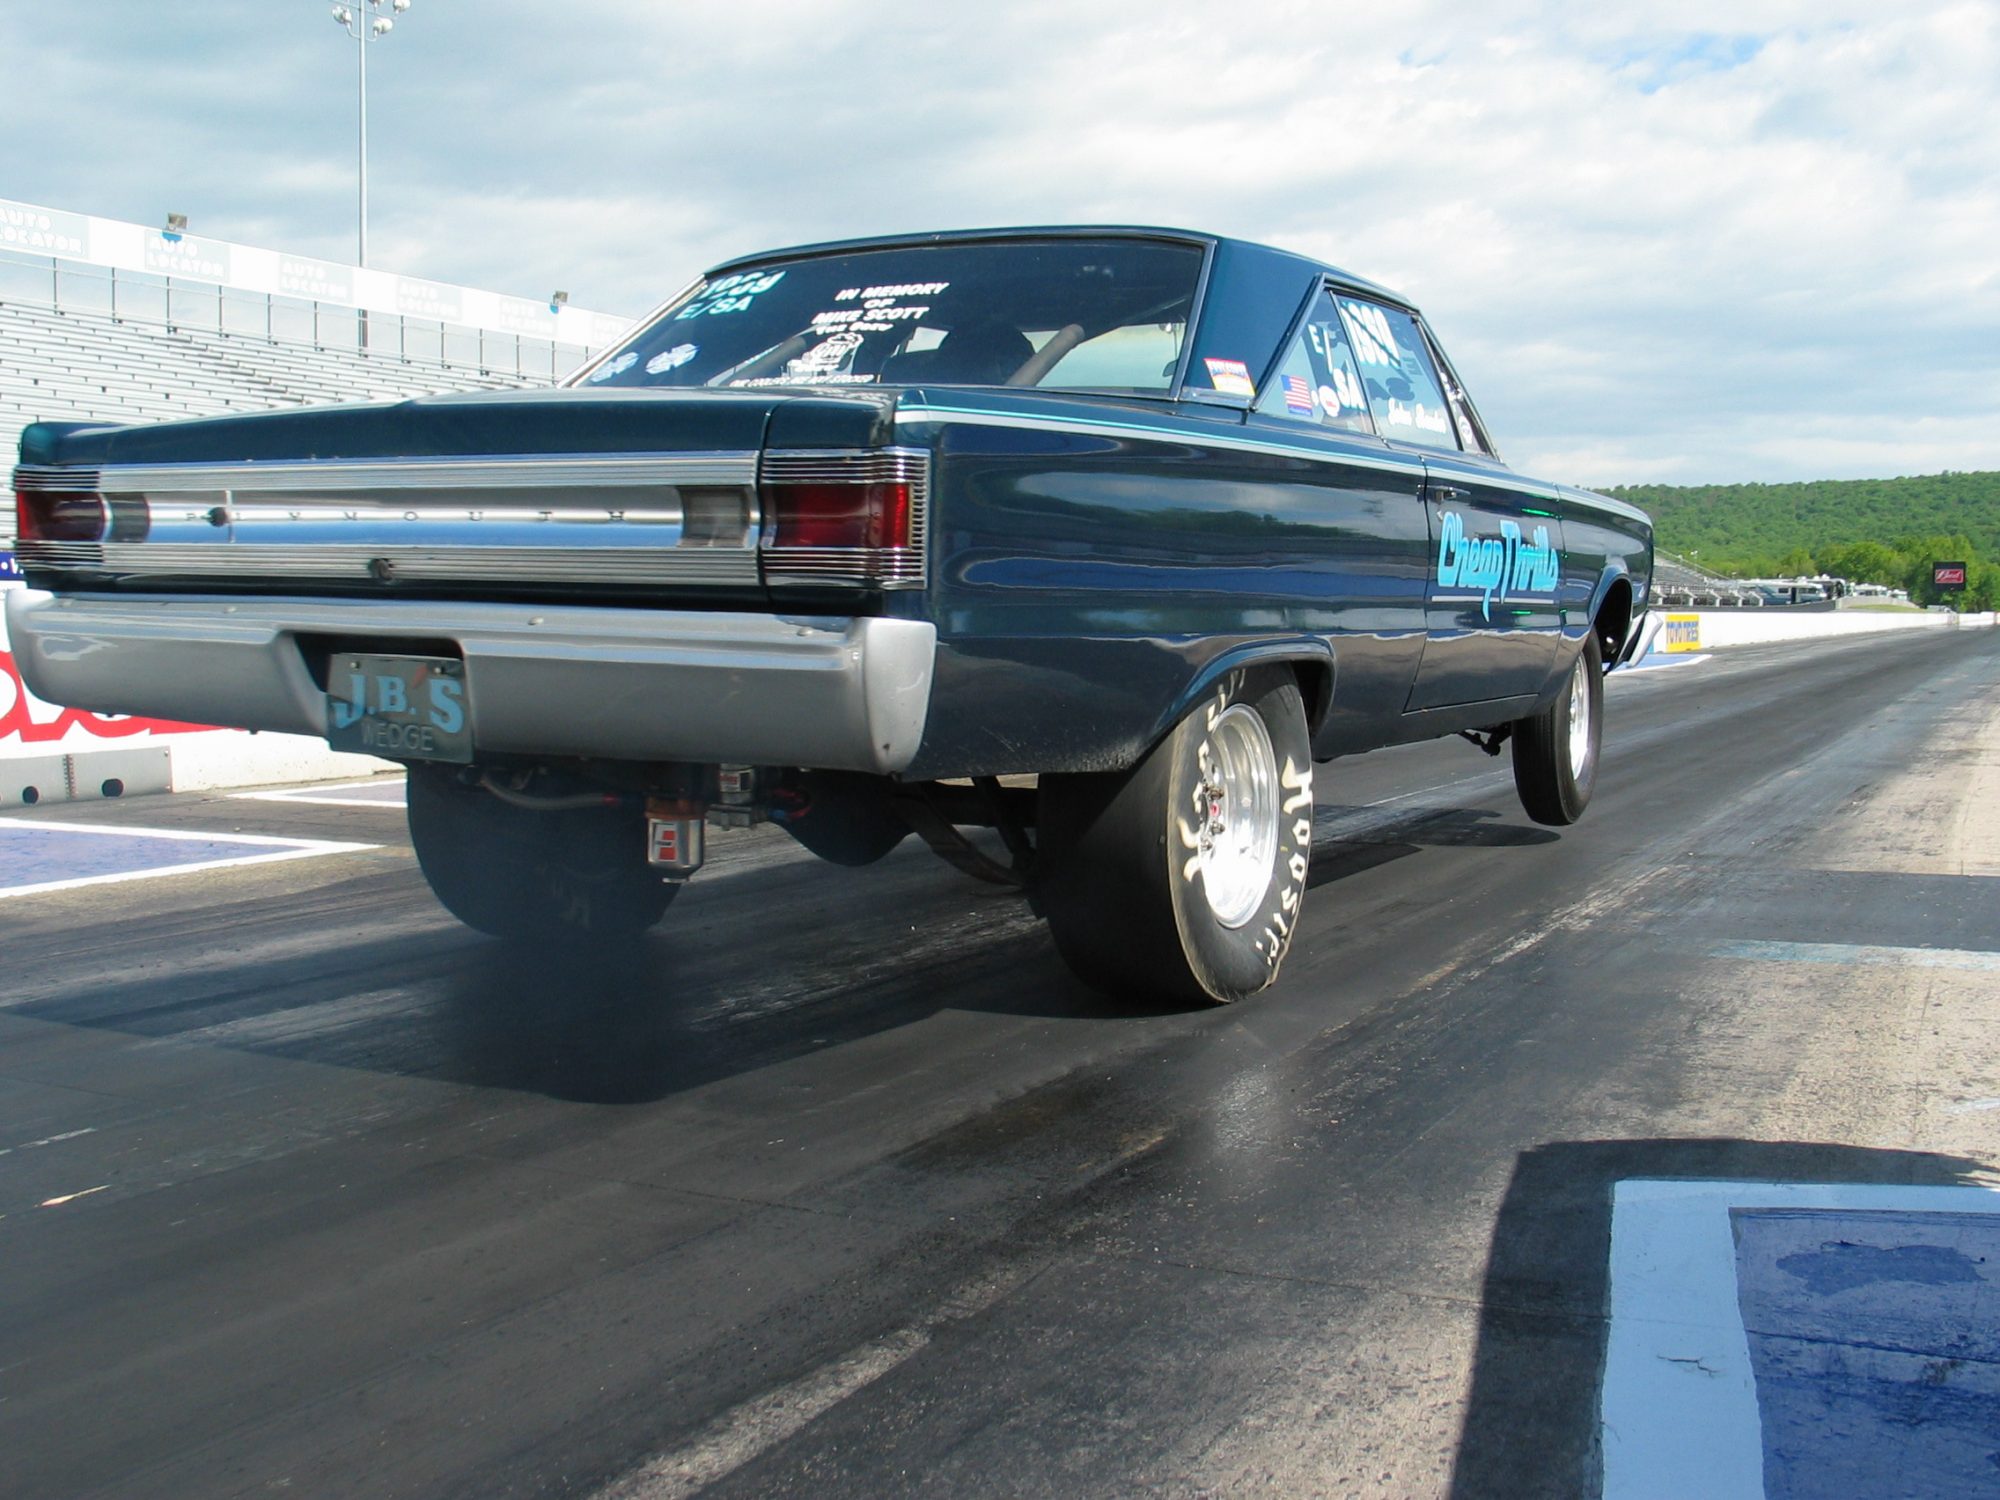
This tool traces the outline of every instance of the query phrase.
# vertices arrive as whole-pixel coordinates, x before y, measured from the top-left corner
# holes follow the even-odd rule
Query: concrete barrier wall
[[[1902,631],[1991,627],[1996,617],[1990,614],[1960,616],[1942,612],[1847,610],[1793,613],[1785,610],[1671,611],[1672,616],[1694,615],[1698,621],[1700,649]]]

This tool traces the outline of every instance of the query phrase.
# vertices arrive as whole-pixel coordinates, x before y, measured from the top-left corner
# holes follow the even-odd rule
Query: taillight
[[[103,540],[110,526],[110,512],[103,495],[84,493],[19,489],[16,493],[18,541],[93,542]]]
[[[771,525],[771,545],[777,548],[871,548],[908,547],[911,538],[912,496],[908,482],[848,484],[810,483],[766,483],[761,492],[763,510]]]
[[[35,551],[29,543],[62,544],[145,541],[151,531],[151,510],[144,493],[104,494],[98,470],[72,467],[23,464],[14,471],[17,540],[24,548],[22,561],[56,562],[57,554]]]
[[[777,451],[765,455],[760,468],[759,497],[763,524],[760,545],[765,579],[774,584],[859,586],[873,588],[920,588],[924,582],[930,456],[922,449]]]

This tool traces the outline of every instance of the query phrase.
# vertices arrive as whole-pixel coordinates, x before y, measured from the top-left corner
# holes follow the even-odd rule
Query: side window
[[[1446,357],[1432,334],[1430,345],[1438,372],[1455,421],[1461,446],[1468,451],[1491,456],[1494,451],[1490,441],[1480,424],[1462,387],[1458,382]]]
[[[1372,433],[1374,429],[1353,355],[1331,292],[1322,294],[1256,406],[1257,411],[1335,429]]]
[[[1443,448],[1458,447],[1443,391],[1414,318],[1400,310],[1344,296],[1338,300],[1378,432],[1385,438]]]

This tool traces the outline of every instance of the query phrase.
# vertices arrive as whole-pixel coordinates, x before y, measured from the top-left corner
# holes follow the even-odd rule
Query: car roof
[[[886,235],[813,243],[736,257],[709,268],[708,278],[776,260],[800,259],[863,250],[957,244],[1001,240],[1068,238],[1129,238],[1173,241],[1201,247],[1212,254],[1218,249],[1227,249],[1232,265],[1246,267],[1252,274],[1324,276],[1343,286],[1412,309],[1413,305],[1403,295],[1343,269],[1293,252],[1247,240],[1173,227],[1130,225],[1045,225],[982,228]]]

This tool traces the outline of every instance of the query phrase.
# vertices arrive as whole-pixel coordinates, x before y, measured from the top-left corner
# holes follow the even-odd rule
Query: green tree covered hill
[[[1963,607],[1990,610],[2000,589],[2000,566],[1985,559],[2000,559],[2000,472],[1985,471],[1873,480],[1830,480],[1793,483],[1680,486],[1611,486],[1604,491],[1641,506],[1654,516],[1660,548],[1718,571],[1747,575],[1832,573],[1861,581],[1911,588],[1913,598],[1929,603],[1929,563],[1963,556],[1974,567]]]

